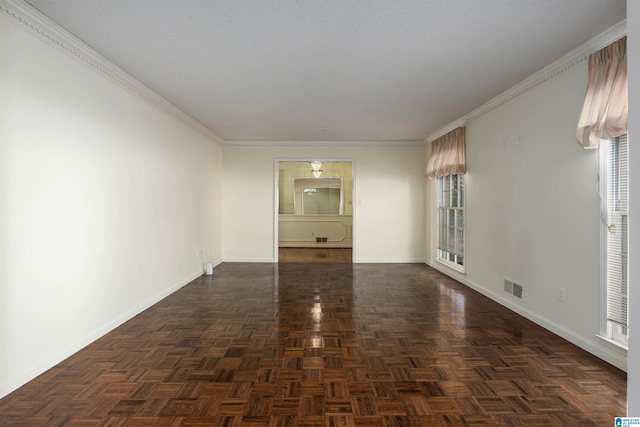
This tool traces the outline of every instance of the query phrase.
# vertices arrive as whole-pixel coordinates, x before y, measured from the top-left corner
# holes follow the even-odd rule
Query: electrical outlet
[[[566,301],[566,292],[565,288],[561,287],[558,288],[558,293],[557,298],[558,296],[558,301],[565,303]]]
[[[197,250],[196,251],[196,258],[199,258],[203,256],[203,251],[199,249]]]

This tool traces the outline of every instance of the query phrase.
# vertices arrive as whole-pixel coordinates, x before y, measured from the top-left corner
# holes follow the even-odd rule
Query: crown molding
[[[219,143],[229,146],[300,146],[300,141],[227,141],[171,103],[83,42],[23,0],[0,0],[0,14],[21,28],[80,63],[100,74],[129,92],[141,98],[150,104],[166,112]],[[502,93],[474,110],[435,132],[419,143],[412,141],[304,141],[304,146],[412,146],[432,141],[458,127],[462,126],[502,105],[515,99],[586,60],[591,53],[602,48],[626,34],[627,21],[625,19]]]
[[[298,148],[305,147],[391,147],[397,148],[402,147],[422,147],[425,141],[407,141],[403,140],[393,141],[389,140],[385,141],[246,141],[228,140],[224,142],[224,147],[294,147]]]
[[[150,104],[166,112],[219,143],[223,143],[224,139],[196,120],[106,58],[95,50],[23,0],[0,0],[0,14],[19,27],[87,67],[100,74],[129,92],[141,98]]]
[[[521,96],[572,68],[586,60],[590,54],[608,45],[618,39],[626,35],[627,20],[625,19],[616,24],[545,67],[519,83],[513,86],[474,110],[430,135],[423,142],[428,143],[457,128],[466,125],[473,120]]]

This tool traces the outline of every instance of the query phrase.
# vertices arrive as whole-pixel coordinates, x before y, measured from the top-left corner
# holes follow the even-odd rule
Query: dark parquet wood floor
[[[279,262],[352,262],[352,248],[279,248]]]
[[[221,264],[212,275],[201,277],[0,401],[0,426],[38,426],[293,426],[302,427],[323,426],[612,426],[614,416],[625,415],[626,374],[423,264],[282,263],[278,264]]]

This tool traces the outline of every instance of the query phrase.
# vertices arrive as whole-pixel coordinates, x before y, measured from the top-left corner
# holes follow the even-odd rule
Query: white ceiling
[[[225,140],[313,141],[422,140],[625,18],[626,0],[54,0],[27,0],[32,5]]]

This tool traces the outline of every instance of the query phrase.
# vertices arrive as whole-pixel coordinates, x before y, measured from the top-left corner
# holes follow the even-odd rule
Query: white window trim
[[[462,266],[456,263],[452,262],[445,258],[440,257],[440,249],[436,246],[436,262],[463,274],[466,274],[466,257],[467,251],[466,247],[467,225],[467,205],[466,201],[467,185],[467,179],[466,174],[461,174],[464,178],[464,185],[465,189],[462,193],[462,209],[464,213],[464,228],[463,249],[464,263]],[[440,217],[439,213],[440,207],[440,184],[438,180],[436,183],[436,197],[437,221],[436,219],[437,227],[437,242],[440,238]]]
[[[606,178],[606,172],[605,168],[608,163],[607,155],[602,151],[602,143],[598,153],[597,187],[601,205],[599,214],[600,216],[600,320],[600,333],[595,335],[603,346],[614,350],[622,354],[626,355],[628,350],[628,343],[614,339],[614,325],[607,318],[607,300],[608,296],[607,287],[607,249],[608,225],[603,215],[603,208],[606,204],[608,195]]]
[[[457,271],[461,273],[466,274],[466,270],[465,266],[462,266],[458,264],[452,262],[446,259],[442,258],[438,254],[436,259],[436,263],[437,262]],[[465,242],[464,246],[467,246]],[[466,247],[465,248],[465,254],[466,252]],[[438,251],[439,253],[439,248]]]
[[[607,337],[600,334],[594,335],[600,340],[601,344],[618,352],[622,354],[626,355],[628,351],[628,346],[621,342],[612,339]]]

